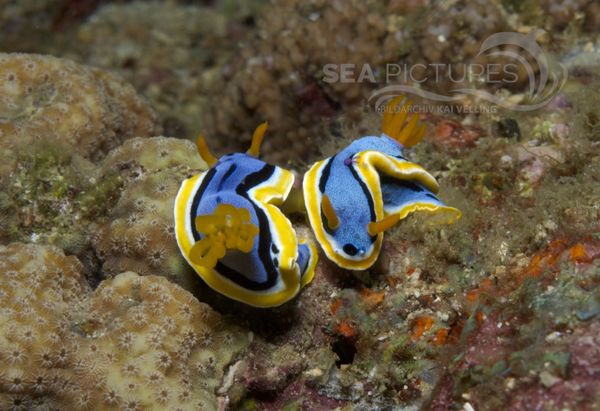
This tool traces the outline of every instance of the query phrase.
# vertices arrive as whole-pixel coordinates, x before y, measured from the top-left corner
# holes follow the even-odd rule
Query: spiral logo
[[[446,95],[409,85],[391,85],[378,89],[370,95],[369,101],[374,103],[376,111],[380,111],[390,99],[399,95],[416,95],[428,100],[449,103],[458,102],[463,99],[465,94],[507,109],[519,111],[530,111],[538,109],[545,105],[561,90],[567,79],[567,70],[565,66],[559,63],[551,67],[545,54],[536,39],[540,31],[533,31],[527,34],[512,32],[500,32],[489,37],[482,43],[477,57],[490,58],[500,58],[517,68],[525,77],[525,91],[519,103],[508,97],[500,97],[486,90],[465,87],[453,88]]]

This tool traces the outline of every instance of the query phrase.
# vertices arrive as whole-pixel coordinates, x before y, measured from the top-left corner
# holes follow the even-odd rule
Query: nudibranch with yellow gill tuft
[[[382,134],[378,136],[366,136],[358,139],[332,157],[316,162],[304,176],[303,189],[305,204],[311,226],[318,241],[328,258],[344,269],[365,270],[373,265],[380,253],[384,232],[413,212],[422,210],[433,214],[431,221],[455,222],[462,215],[458,209],[446,205],[435,195],[440,188],[434,177],[419,165],[409,161],[403,155],[404,149],[415,145],[423,138],[426,128],[425,124],[420,124],[418,114],[409,114],[410,102],[399,96],[389,102],[385,109],[382,124]]]
[[[176,198],[174,210],[176,238],[182,254],[197,273],[211,288],[230,298],[252,306],[261,307],[276,307],[292,299],[313,277],[317,259],[316,249],[312,243],[299,243],[292,225],[278,207],[286,200],[294,182],[294,175],[289,171],[266,163],[258,159],[259,149],[268,124],[262,123],[254,132],[251,146],[247,153],[234,153],[215,158],[210,152],[203,137],[199,137],[197,142],[199,154],[209,166],[208,170],[183,181]]]

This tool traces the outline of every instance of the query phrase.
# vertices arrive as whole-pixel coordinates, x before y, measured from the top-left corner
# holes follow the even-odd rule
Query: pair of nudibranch
[[[174,209],[176,237],[183,256],[209,286],[228,297],[253,306],[264,307],[277,306],[291,299],[313,278],[317,259],[316,247],[308,241],[299,241],[291,223],[279,207],[287,198],[295,181],[292,172],[266,163],[258,159],[259,150],[267,125],[263,122],[254,132],[250,149],[245,153],[228,154],[218,159],[211,154],[202,135],[198,140],[198,151],[210,169],[183,181],[175,201]],[[304,176],[303,191],[305,206],[313,232],[328,258],[343,268],[361,270],[369,268],[378,257],[383,239],[383,232],[414,211],[444,212],[453,220],[460,217],[459,211],[442,203],[435,195],[438,190],[438,183],[424,168],[405,159],[402,150],[419,142],[425,133],[425,125],[419,123],[418,114],[408,115],[409,102],[402,104],[402,97],[391,100],[384,112],[381,136],[368,136],[360,138],[335,155],[314,164]]]

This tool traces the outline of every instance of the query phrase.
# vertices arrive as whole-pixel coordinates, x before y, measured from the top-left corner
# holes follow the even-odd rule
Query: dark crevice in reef
[[[340,367],[342,365],[350,365],[354,360],[357,350],[355,340],[351,338],[343,337],[344,336],[336,338],[333,343],[331,347],[333,352],[338,356],[338,360],[336,362],[336,366]]]
[[[254,307],[229,299],[218,293],[202,282],[197,291],[193,293],[198,300],[209,305],[213,309],[221,314],[234,318],[236,323],[241,324],[256,334],[272,342],[278,338],[284,338],[285,333],[298,322],[300,315],[293,302],[288,302],[279,307],[265,308],[260,308]]]
[[[86,274],[86,279],[92,290],[95,290],[98,286],[106,277],[102,270],[102,262],[97,254],[94,249],[91,247],[75,255],[84,266],[84,271]]]

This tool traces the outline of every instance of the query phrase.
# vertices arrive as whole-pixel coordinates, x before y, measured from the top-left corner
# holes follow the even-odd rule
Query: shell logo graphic
[[[511,32],[504,32],[496,33],[488,37],[482,44],[476,58],[500,58],[508,65],[526,77],[524,91],[516,100],[512,95],[502,95],[474,87],[470,88],[466,87],[461,83],[459,87],[450,89],[446,94],[442,94],[428,90],[423,87],[417,87],[410,85],[388,85],[373,92],[368,100],[374,103],[375,109],[380,112],[389,100],[399,95],[412,94],[431,101],[452,103],[461,101],[466,96],[472,96],[476,99],[485,101],[504,108],[517,111],[530,111],[538,109],[549,103],[554,96],[559,92],[566,82],[568,74],[566,67],[560,63],[550,64],[548,57],[538,43],[536,38],[543,30],[535,30],[526,34]],[[484,65],[477,64],[477,68],[490,69]],[[514,78],[516,80],[516,74],[511,72]],[[488,66],[499,66],[496,64]]]

